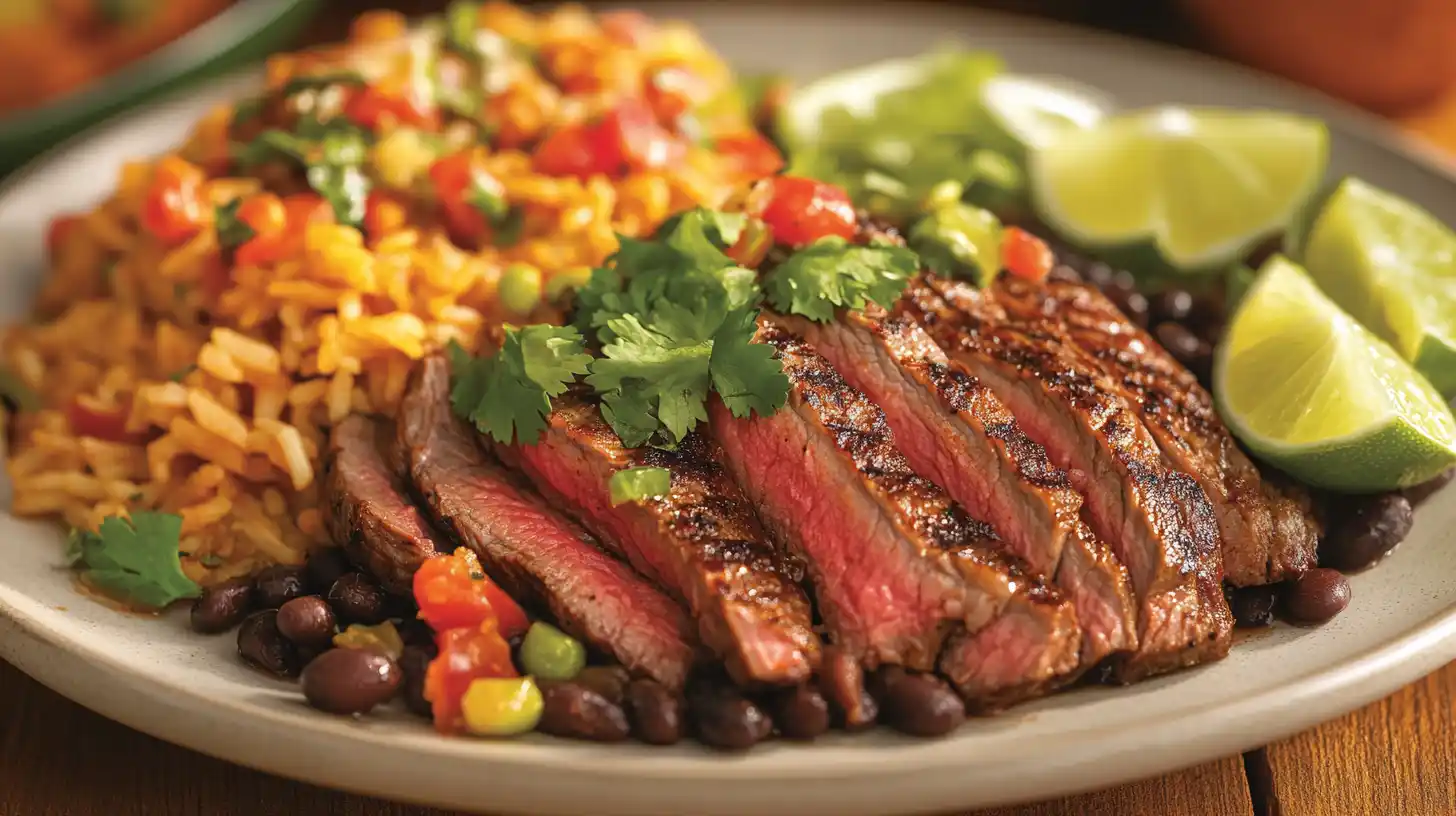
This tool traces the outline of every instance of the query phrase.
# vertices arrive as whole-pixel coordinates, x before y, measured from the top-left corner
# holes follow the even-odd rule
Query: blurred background
[[[93,122],[179,85],[228,70],[290,45],[325,42],[343,37],[350,19],[364,9],[389,7],[411,14],[440,10],[447,0],[0,0],[0,173],[12,169],[39,150]],[[1456,0],[977,0],[957,0],[965,4],[1061,20],[1210,52],[1321,90],[1399,122],[1404,128],[1456,152]]]

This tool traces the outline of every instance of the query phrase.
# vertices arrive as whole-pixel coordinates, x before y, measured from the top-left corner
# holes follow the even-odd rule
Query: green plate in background
[[[46,149],[110,115],[154,97],[194,79],[218,75],[268,55],[287,45],[321,4],[321,0],[240,0],[204,23],[148,55],[43,106],[0,117],[0,174],[8,173]]]

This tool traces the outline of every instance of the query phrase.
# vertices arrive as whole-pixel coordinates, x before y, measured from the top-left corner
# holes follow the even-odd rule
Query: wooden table
[[[1312,731],[1240,757],[1235,756],[1170,775],[1096,793],[1037,804],[979,812],[981,816],[1387,816],[1453,816],[1456,812],[1456,663],[1389,698]],[[438,816],[444,812],[334,792],[240,768],[161,742],[104,719],[60,697],[0,661],[0,816],[239,816],[299,814],[314,816]],[[1124,0],[1118,3],[1080,3],[1079,21],[1185,42],[1187,34],[1165,18],[1160,0]],[[350,17],[362,7],[391,6],[416,11],[442,4],[435,0],[341,0],[315,26],[310,38],[323,41],[341,36]],[[1003,0],[988,4],[1057,10],[1069,5],[1048,1]],[[1419,124],[1421,130],[1434,135],[1443,125]],[[1456,102],[1453,98],[1450,129],[1456,134]]]

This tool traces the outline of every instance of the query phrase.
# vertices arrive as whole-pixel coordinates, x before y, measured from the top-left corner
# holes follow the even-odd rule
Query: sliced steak
[[[1088,667],[1114,652],[1136,648],[1136,609],[1125,568],[1079,517],[1083,499],[1071,486],[1065,473],[1051,465],[1045,450],[1023,432],[1011,413],[990,390],[944,354],[913,320],[889,315],[873,305],[863,312],[848,313],[832,324],[791,318],[790,323],[853,385],[883,409],[897,443],[914,469],[941,486],[969,511],[989,521],[1002,536],[1004,546],[1027,562],[1035,572],[1054,577],[1059,590],[1075,605],[1083,636],[1079,659]]]
[[[416,489],[424,499],[438,522],[478,555],[485,570],[518,600],[548,609],[564,630],[615,659],[635,673],[674,689],[682,688],[699,650],[691,622],[678,605],[625,565],[599,549],[581,528],[558,514],[506,469],[491,461],[477,442],[477,434],[450,412],[448,363],[438,355],[421,362],[402,403],[398,440]]]
[[[569,396],[557,400],[547,429],[536,445],[499,446],[502,456],[528,474],[553,503],[581,520],[602,542],[687,606],[696,621],[702,641],[724,659],[733,677],[742,684],[791,684],[809,679],[818,663],[821,643],[813,630],[810,602],[798,584],[803,568],[774,549],[746,502],[720,464],[718,446],[697,434],[689,434],[675,451],[624,448],[595,405]],[[619,470],[645,466],[666,468],[671,474],[671,491],[667,496],[612,507],[608,480]]]
[[[1014,643],[1008,650],[968,650],[946,670],[969,697],[1038,686],[1076,667],[1079,636],[1074,611],[1015,559],[994,545],[992,528],[972,518],[937,485],[916,475],[895,445],[882,411],[849,385],[813,348],[768,316],[761,318],[757,341],[773,346],[790,382],[789,405],[772,415],[736,419],[719,400],[710,404],[710,428],[723,446],[727,464],[778,540],[805,558],[815,588],[818,607],[834,642],[870,666],[886,663],[932,669],[946,637],[963,628],[974,640],[989,624]]]
[[[1067,471],[1073,486],[1086,495],[1088,518],[1095,533],[1110,544],[1128,570],[1139,604],[1139,650],[1119,666],[1119,677],[1127,680],[1224,656],[1229,646],[1232,619],[1222,594],[1218,528],[1211,506],[1196,480],[1167,466],[1150,434],[1120,389],[1050,321],[1014,319],[976,288],[928,277],[911,285],[895,309],[898,315],[915,319],[947,354],[995,392],[1029,436],[1045,447],[1055,465]]]
[[[372,575],[385,589],[398,594],[411,593],[414,573],[423,561],[451,547],[440,539],[409,498],[389,458],[394,447],[394,428],[390,422],[355,414],[333,427],[325,460],[323,488],[331,535],[355,565]]]
[[[1196,478],[1211,501],[1220,526],[1225,577],[1233,584],[1243,586],[1291,580],[1315,565],[1317,531],[1308,494],[1297,488],[1282,489],[1263,479],[1253,462],[1242,452],[1218,416],[1212,399],[1193,373],[1173,359],[1151,336],[1122,314],[1112,302],[1093,287],[1070,282],[1051,282],[1041,285],[1008,276],[996,285],[996,302],[1017,315],[1042,315],[1058,322],[1077,345],[1088,352],[1111,378],[1120,383],[1142,412],[1146,426],[1171,464]]]

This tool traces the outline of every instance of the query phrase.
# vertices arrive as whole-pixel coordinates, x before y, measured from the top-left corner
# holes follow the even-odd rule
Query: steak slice
[[[536,445],[497,446],[503,458],[529,475],[554,504],[581,520],[603,543],[684,604],[696,620],[701,640],[724,659],[733,678],[742,684],[790,684],[808,680],[819,662],[821,642],[813,630],[811,604],[799,585],[803,568],[775,551],[742,495],[721,467],[717,445],[697,434],[689,434],[675,450],[625,449],[595,405],[568,395],[555,401],[549,425]],[[608,482],[615,472],[634,467],[661,467],[671,472],[671,491],[666,496],[612,506]]]
[[[1087,497],[1087,516],[1095,533],[1109,544],[1128,570],[1139,604],[1139,650],[1118,666],[1119,677],[1128,680],[1225,656],[1229,647],[1232,618],[1222,594],[1218,528],[1206,496],[1193,478],[1169,468],[1148,431],[1117,386],[1055,326],[1046,321],[1013,320],[989,298],[970,286],[928,278],[911,284],[896,307],[897,314],[917,320],[950,357],[991,388],[1011,410],[1026,433],[1045,447],[1055,465],[1067,471],[1073,486]]]
[[[674,690],[682,688],[697,656],[698,646],[691,623],[677,604],[616,559],[601,551],[581,528],[558,514],[507,470],[491,461],[479,444],[476,432],[452,414],[449,401],[449,369],[444,357],[434,356],[421,362],[402,402],[398,441],[415,486],[440,524],[476,553],[486,571],[519,601],[548,609],[565,631],[614,658],[635,674],[651,678]]]
[[[848,313],[832,324],[785,317],[794,330],[801,332],[850,383],[883,409],[898,444],[913,468],[944,488],[955,500],[989,521],[1001,534],[1004,545],[1040,574],[1055,577],[1056,585],[1075,607],[1082,631],[1081,664],[1088,667],[1112,653],[1136,648],[1136,614],[1126,571],[1103,541],[1097,539],[1079,516],[1084,500],[1070,485],[1066,474],[1051,464],[1045,450],[1027,436],[995,394],[945,355],[913,320],[889,315],[874,305],[864,311]]]
[[[354,564],[369,573],[388,591],[406,595],[411,593],[414,573],[425,560],[450,548],[442,542],[416,507],[405,495],[406,491],[387,456],[394,448],[394,424],[355,414],[336,425],[331,432],[324,467],[323,491],[331,535]]]
[[[1079,636],[1074,611],[1015,559],[994,546],[992,528],[972,518],[936,485],[916,475],[899,452],[881,410],[845,382],[813,348],[768,316],[761,318],[756,340],[773,347],[790,381],[789,405],[772,415],[736,419],[718,399],[710,403],[710,427],[722,446],[729,467],[778,540],[805,558],[815,588],[818,607],[835,643],[871,667],[887,662],[924,670],[933,667],[946,637],[963,628],[974,641],[989,623],[1013,644],[1005,650],[983,647],[960,649],[946,671],[969,697],[1038,686],[1076,667]]]
[[[1264,479],[1224,426],[1207,391],[1199,384],[1195,375],[1171,357],[1153,338],[1121,313],[1114,304],[1093,287],[1071,282],[1051,282],[1041,285],[1008,276],[997,284],[995,298],[1009,313],[1050,316],[1132,397],[1165,457],[1176,467],[1197,479],[1212,503],[1220,527],[1225,577],[1239,587],[1294,579],[1314,565],[1318,532],[1307,492],[1295,487],[1281,488]]]

